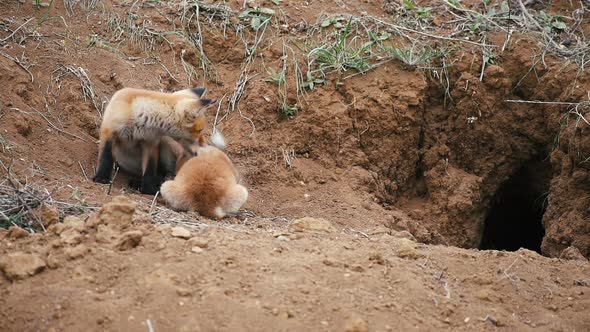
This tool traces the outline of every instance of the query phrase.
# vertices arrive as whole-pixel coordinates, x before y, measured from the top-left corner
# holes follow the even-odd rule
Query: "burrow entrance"
[[[541,245],[545,232],[543,225],[543,215],[545,211],[547,195],[551,178],[551,166],[549,160],[544,156],[538,156],[527,162],[502,185],[493,199],[491,208],[485,221],[484,230],[481,242],[480,249],[489,249],[515,251],[522,247],[541,253]]]

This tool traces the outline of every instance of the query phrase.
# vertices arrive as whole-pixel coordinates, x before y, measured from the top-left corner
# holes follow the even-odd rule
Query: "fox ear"
[[[216,103],[218,101],[215,99],[202,99],[200,100],[203,107]]]
[[[204,87],[198,87],[196,88],[192,88],[191,91],[200,98],[201,97],[203,96],[206,90],[206,88]]]

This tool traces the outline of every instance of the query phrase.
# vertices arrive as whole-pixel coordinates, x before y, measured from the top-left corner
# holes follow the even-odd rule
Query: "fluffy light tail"
[[[215,130],[210,139],[211,144],[221,150],[225,150],[226,145],[225,140],[223,136],[219,131]]]

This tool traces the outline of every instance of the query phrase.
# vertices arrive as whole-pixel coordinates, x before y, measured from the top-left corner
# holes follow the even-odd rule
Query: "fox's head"
[[[213,99],[185,98],[181,98],[183,99],[178,100],[175,106],[175,112],[181,116],[183,129],[192,134],[194,130],[195,123],[201,121],[200,118],[204,121],[204,118],[207,112],[208,107],[217,101]],[[203,129],[204,127],[204,122],[203,123]]]
[[[173,93],[173,95],[185,97],[190,98],[198,98],[198,99],[202,98],[206,91],[206,87],[195,87],[197,88],[192,88],[180,90]]]

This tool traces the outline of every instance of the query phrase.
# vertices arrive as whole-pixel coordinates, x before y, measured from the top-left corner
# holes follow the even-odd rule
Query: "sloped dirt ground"
[[[587,122],[590,82],[584,56],[558,56],[582,46],[579,32],[590,33],[589,13],[568,1],[538,2],[528,10],[582,19],[564,21],[576,31],[555,35],[561,51],[545,49],[538,34],[515,28],[510,37],[500,28],[474,36],[444,24],[470,12],[451,10],[437,2],[419,2],[420,6],[433,6],[430,19],[417,22],[412,11],[394,1],[281,1],[278,6],[267,0],[249,3],[276,10],[271,24],[255,33],[244,19],[218,11],[194,12],[194,7],[157,2],[57,1],[40,8],[16,1],[0,2],[0,123],[2,188],[14,185],[25,193],[2,196],[3,213],[7,203],[39,205],[30,195],[43,198],[47,206],[38,217],[48,228],[42,233],[28,209],[2,222],[5,228],[15,223],[35,234],[0,229],[0,331],[275,331],[502,330],[584,331],[590,329],[590,215]],[[221,102],[209,117],[226,136],[229,154],[244,177],[251,195],[240,216],[217,221],[167,210],[161,201],[125,188],[125,174],[118,174],[112,188],[90,182],[97,155],[97,131],[103,106],[117,89],[128,86],[167,91],[202,85]],[[328,75],[326,84],[301,94],[296,89],[293,60],[298,59],[305,80],[307,62],[297,47],[319,46],[311,41],[335,40],[315,30],[331,14],[349,14],[374,18],[363,23],[376,32],[390,31],[392,43],[404,42],[389,26],[367,24],[376,19],[424,32],[403,31],[446,55],[419,66],[373,58],[376,68],[360,75],[348,69],[340,85],[337,73]],[[300,109],[294,117],[281,116],[282,101],[275,85],[264,79],[288,63],[285,105]],[[169,31],[181,31],[194,38],[201,29],[203,51],[213,65],[203,70],[197,41]],[[482,48],[473,42],[495,45],[493,58],[482,68]],[[245,76],[248,81],[235,110],[228,103]],[[536,210],[519,214],[504,202],[511,200],[522,206],[535,203]],[[478,1],[464,1],[464,9],[487,12]],[[511,252],[476,248],[507,249],[513,244],[530,248]],[[229,2],[232,12],[242,12],[241,2]],[[548,104],[515,103],[505,100],[542,101]],[[489,231],[505,219],[513,224]],[[541,224],[544,232],[536,238],[532,235]],[[451,41],[426,35],[453,36]],[[518,1],[508,3],[516,13]],[[562,46],[571,37],[573,46]]]

